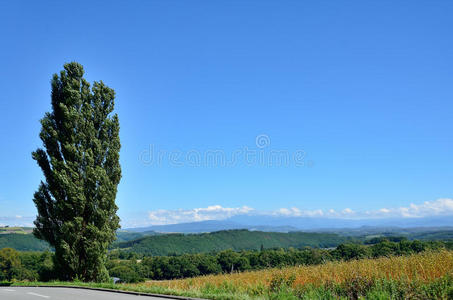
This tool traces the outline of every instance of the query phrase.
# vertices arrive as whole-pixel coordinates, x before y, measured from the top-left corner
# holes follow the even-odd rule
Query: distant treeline
[[[351,243],[341,244],[333,249],[305,248],[247,250],[242,251],[224,250],[219,252],[168,256],[143,256],[142,254],[128,253],[117,251],[110,252],[107,266],[110,276],[118,277],[124,282],[137,282],[147,279],[159,280],[192,277],[202,275],[225,273],[288,266],[321,264],[329,261],[357,259],[396,255],[407,255],[431,249],[432,250],[444,249],[453,250],[453,241],[409,241],[403,238],[378,238],[369,240],[367,245]],[[13,280],[48,281],[53,279],[53,252],[21,252],[8,248],[0,249],[0,280]],[[128,259],[122,259],[125,254]]]

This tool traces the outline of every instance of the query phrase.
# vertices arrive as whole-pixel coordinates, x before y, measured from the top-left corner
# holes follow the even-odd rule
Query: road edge
[[[115,289],[104,288],[88,287],[80,286],[58,285],[17,285],[15,284],[10,287],[34,287],[57,288],[71,288],[78,289],[95,290],[100,291],[117,293],[134,295],[138,296],[157,297],[168,299],[189,300],[210,300],[205,298],[197,298],[182,296],[171,295],[159,294],[140,292]]]

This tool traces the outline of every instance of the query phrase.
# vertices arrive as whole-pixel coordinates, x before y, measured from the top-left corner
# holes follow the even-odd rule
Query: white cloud
[[[246,206],[233,208],[223,207],[219,205],[209,206],[205,208],[170,210],[157,210],[149,212],[149,222],[153,225],[159,225],[201,221],[212,220],[223,220],[238,215],[265,215],[287,217],[316,217],[337,218],[352,219],[375,218],[415,218],[448,215],[453,215],[453,199],[444,198],[433,201],[427,201],[421,204],[411,204],[406,207],[386,208],[370,211],[358,211],[348,208],[338,211],[333,209],[323,210],[319,209],[315,210],[303,210],[296,207],[286,208],[282,208],[271,211],[260,211]]]
[[[158,225],[179,223],[212,220],[222,220],[236,215],[240,215],[249,214],[253,209],[246,206],[234,208],[229,208],[218,205],[210,206],[204,208],[198,208],[185,210],[181,209],[177,210],[157,210],[149,212],[149,219],[153,225]]]
[[[17,215],[13,216],[0,216],[0,226],[7,226],[5,225],[12,226],[24,226],[29,227],[33,226],[33,222],[35,218],[36,217],[30,216],[26,216]]]
[[[354,211],[349,208],[346,208],[342,210],[342,214],[346,215],[350,215],[354,213]]]
[[[388,208],[383,208],[373,211],[355,211],[349,208],[346,208],[338,212],[333,209],[326,210],[304,211],[294,208],[290,209],[282,208],[272,213],[273,215],[292,216],[290,217],[305,216],[331,217],[342,218],[353,218],[357,219],[366,218],[396,218],[400,217],[405,218],[417,218],[434,216],[451,215],[453,216],[453,199],[444,198],[433,201],[427,201],[421,204],[410,204],[406,207]]]
[[[433,201],[427,201],[419,205],[411,203],[408,207],[390,208],[383,208],[376,212],[376,216],[385,217],[426,217],[444,215],[453,215],[453,199],[444,198]]]

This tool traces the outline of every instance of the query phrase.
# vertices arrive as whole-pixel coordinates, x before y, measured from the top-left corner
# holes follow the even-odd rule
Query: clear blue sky
[[[88,81],[102,80],[117,91],[116,110],[120,117],[122,146],[121,159],[123,171],[117,201],[124,224],[131,224],[151,211],[199,208],[217,205],[224,207],[250,207],[260,210],[275,210],[281,208],[370,210],[453,197],[453,34],[453,1],[157,1],[1,1],[0,6],[0,139],[0,223],[16,216],[33,217],[36,212],[31,198],[42,176],[30,153],[41,144],[38,136],[40,128],[39,120],[50,107],[50,78],[65,62],[77,61],[84,65]],[[142,156],[152,144],[156,150],[205,153],[210,150],[221,150],[227,155],[245,147],[258,150],[254,139],[263,133],[271,142],[263,151],[282,150],[288,153],[305,152],[305,165],[272,166],[240,160],[227,166],[175,164],[164,161],[160,164],[145,164]]]

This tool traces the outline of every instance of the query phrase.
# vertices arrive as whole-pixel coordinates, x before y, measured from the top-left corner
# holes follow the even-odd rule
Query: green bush
[[[138,272],[131,267],[127,265],[118,265],[110,270],[109,272],[110,276],[120,278],[121,282],[130,283],[135,283],[140,282],[145,280],[143,278],[139,276]]]

